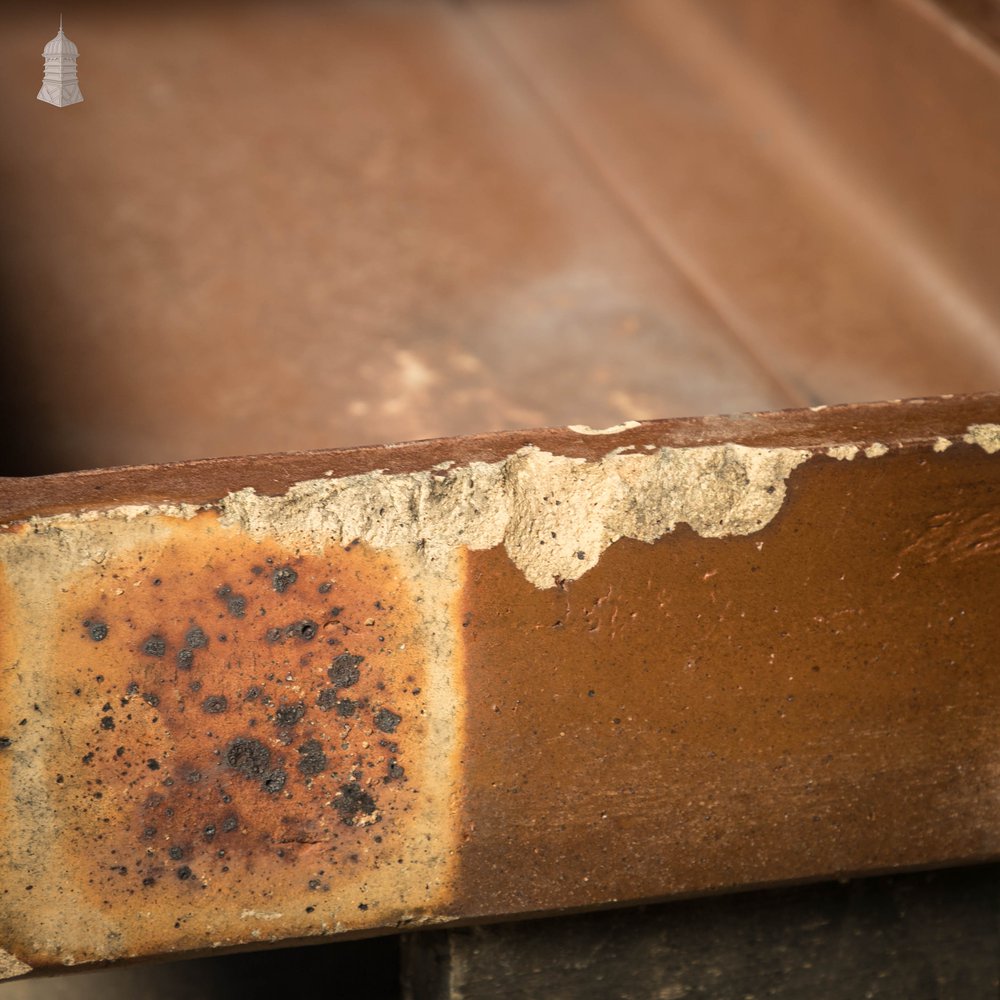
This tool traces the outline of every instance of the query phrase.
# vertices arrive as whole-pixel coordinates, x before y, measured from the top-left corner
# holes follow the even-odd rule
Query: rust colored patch
[[[20,885],[10,885],[2,940],[35,966],[341,930],[418,912],[430,901],[447,865],[433,820],[447,776],[447,756],[428,765],[428,713],[436,691],[420,603],[392,556],[355,545],[304,556],[220,527],[212,513],[186,521],[155,517],[142,527],[104,525],[106,551],[90,550],[85,566],[59,555],[64,572],[4,593],[8,616],[4,655],[6,700],[0,711],[10,767],[3,778],[4,801],[23,802],[22,843],[8,845],[6,865],[25,872]],[[38,926],[34,914],[61,902],[67,912],[61,924]]]

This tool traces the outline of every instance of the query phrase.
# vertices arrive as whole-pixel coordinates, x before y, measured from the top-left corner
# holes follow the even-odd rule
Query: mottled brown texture
[[[85,0],[66,13],[67,29],[79,45],[84,104],[58,110],[34,101],[44,41],[56,30],[53,11],[11,0],[0,45],[0,129],[18,139],[0,149],[5,225],[0,281],[8,329],[0,417],[22,429],[7,441],[3,468],[21,473],[345,445],[573,422],[601,425],[625,419],[989,389],[1000,379],[996,287],[998,65],[995,54],[920,0],[714,3],[679,0],[555,0],[453,3],[442,0],[158,5],[137,10]]]
[[[56,29],[58,14],[24,3],[8,9],[0,45],[0,130],[19,139],[0,150],[6,233],[0,252],[0,290],[8,290],[7,320],[24,335],[12,346],[9,393],[35,412],[35,451],[12,441],[22,472],[385,442],[572,421],[606,424],[630,417],[781,406],[795,402],[733,344],[711,310],[675,267],[655,256],[526,94],[478,39],[455,5],[444,0],[154,5],[130,12],[101,0],[82,0],[66,17],[66,30],[79,46],[84,103],[61,112],[35,101],[41,47]]]
[[[790,4],[781,0],[637,0],[517,3],[484,0],[467,5],[482,33],[532,89],[552,120],[655,248],[703,294],[727,328],[801,403],[840,401],[993,388],[1000,376],[999,302],[994,263],[1000,253],[1000,115],[1000,59],[924,0],[828,0]]]

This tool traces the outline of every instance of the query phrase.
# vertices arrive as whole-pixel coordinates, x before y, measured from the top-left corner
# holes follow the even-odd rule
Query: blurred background
[[[0,421],[0,475],[26,475],[112,465],[367,444],[522,427],[691,415],[998,389],[1000,367],[1000,0],[324,0],[62,4],[5,0],[0,18]],[[399,961],[392,938],[284,956],[217,959],[191,965],[0,987],[0,1000],[52,996],[262,996],[320,958],[368,977],[365,996],[392,995]],[[44,45],[56,32],[60,12],[79,53],[82,104],[58,110],[37,100]]]
[[[984,390],[1000,382],[1000,97],[995,2],[916,0],[408,0],[176,3],[73,3],[70,8],[6,0],[0,20],[0,299],[3,311],[2,414],[7,431],[0,472],[15,474],[234,454],[333,447],[570,422],[604,426],[623,420]],[[59,109],[35,100],[42,73],[41,47],[57,30],[60,8],[79,55],[83,104]]]

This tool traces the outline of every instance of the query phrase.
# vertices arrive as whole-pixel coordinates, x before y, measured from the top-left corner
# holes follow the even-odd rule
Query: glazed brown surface
[[[567,907],[794,879],[807,870],[831,875],[994,857],[1000,852],[996,790],[999,621],[988,598],[1000,585],[1000,481],[996,459],[965,446],[938,457],[921,451],[847,463],[821,457],[792,472],[785,507],[764,532],[744,537],[702,539],[684,526],[651,546],[627,539],[614,544],[585,577],[545,592],[529,587],[499,551],[471,554],[463,599],[468,714],[465,765],[469,780],[459,899],[481,913],[545,910],[554,895]]]

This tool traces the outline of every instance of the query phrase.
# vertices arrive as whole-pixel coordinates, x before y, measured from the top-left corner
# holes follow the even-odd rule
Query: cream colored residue
[[[32,971],[32,967],[17,958],[5,950],[0,949],[0,980],[4,980],[24,975]]]
[[[280,919],[285,915],[280,912],[259,911],[252,909],[243,909],[240,915],[241,919],[248,919],[271,920]]]
[[[855,445],[841,445],[828,448],[825,453],[830,457],[842,461],[852,461],[860,451],[859,447]]]
[[[962,437],[966,443],[978,445],[989,454],[993,454],[1000,450],[1000,424],[976,424],[968,426],[968,432]]]
[[[787,475],[812,454],[804,449],[767,449],[727,444],[688,448],[662,448],[646,454],[613,452],[596,461],[554,455],[529,446],[496,463],[473,462],[463,467],[399,474],[380,471],[340,478],[322,478],[293,484],[281,497],[261,496],[248,487],[213,504],[223,525],[242,529],[256,539],[272,536],[285,544],[312,552],[358,539],[378,549],[392,549],[419,562],[419,572],[443,576],[451,573],[453,552],[462,548],[476,550],[503,545],[514,563],[535,587],[550,588],[560,580],[574,580],[596,564],[606,547],[622,536],[652,542],[684,522],[705,538],[751,534],[768,524],[782,506]],[[31,528],[49,532],[68,522],[112,520],[137,524],[151,517],[190,518],[201,508],[190,505],[149,505],[32,519]],[[101,560],[105,546],[94,535],[92,547],[79,542],[68,556],[84,562]]]
[[[172,504],[154,505],[146,504],[144,505],[122,505],[109,510],[100,510],[88,511],[70,515],[57,515],[49,519],[34,519],[38,521],[45,520],[57,520],[61,517],[82,521],[97,521],[111,516],[114,520],[130,522],[153,515],[187,519],[193,517],[201,508],[195,505],[187,504]]]
[[[889,449],[884,443],[876,442],[863,449],[866,457],[871,458],[881,457],[888,453]]]
[[[933,444],[933,450],[938,453],[944,452],[951,447],[952,442],[946,438],[942,437],[938,437]]]
[[[568,429],[576,433],[586,435],[609,435],[621,433],[627,430],[640,426],[640,422],[635,420],[630,420],[602,429],[595,429],[585,425],[569,425]]]
[[[435,476],[427,472],[393,475],[376,472],[333,480],[313,480],[293,485],[282,497],[261,496],[249,488],[230,495],[219,503],[221,523],[241,528],[255,538],[274,536],[284,544],[314,550],[359,539],[375,547],[418,553],[429,567],[448,565],[450,552],[459,547],[477,550],[502,545],[528,580],[540,589],[577,578],[595,565],[606,547],[621,536],[652,542],[683,522],[705,537],[753,533],[768,523],[780,509],[785,493],[785,478],[811,453],[794,449],[760,449],[728,444],[716,446],[659,450],[652,454],[610,454],[597,461],[557,456],[529,446],[497,463],[476,462]]]
[[[359,539],[376,548],[396,550],[418,561],[421,571],[444,576],[451,572],[453,552],[461,548],[477,550],[502,545],[529,581],[541,589],[579,577],[597,563],[605,548],[621,536],[652,542],[684,522],[705,538],[752,533],[767,525],[781,507],[787,475],[811,454],[807,450],[751,448],[734,444],[686,448],[662,448],[648,454],[611,453],[596,461],[554,455],[529,446],[501,461],[404,474],[388,474],[380,471],[340,478],[324,478],[296,483],[281,497],[261,496],[248,487],[214,504],[224,525],[238,528],[258,539],[271,536],[286,544],[315,552]],[[69,522],[112,520],[137,524],[151,517],[191,518],[200,508],[190,505],[134,506],[32,519],[31,528],[48,533]],[[101,560],[104,547],[96,535],[91,546],[78,542],[70,556],[84,562]]]

